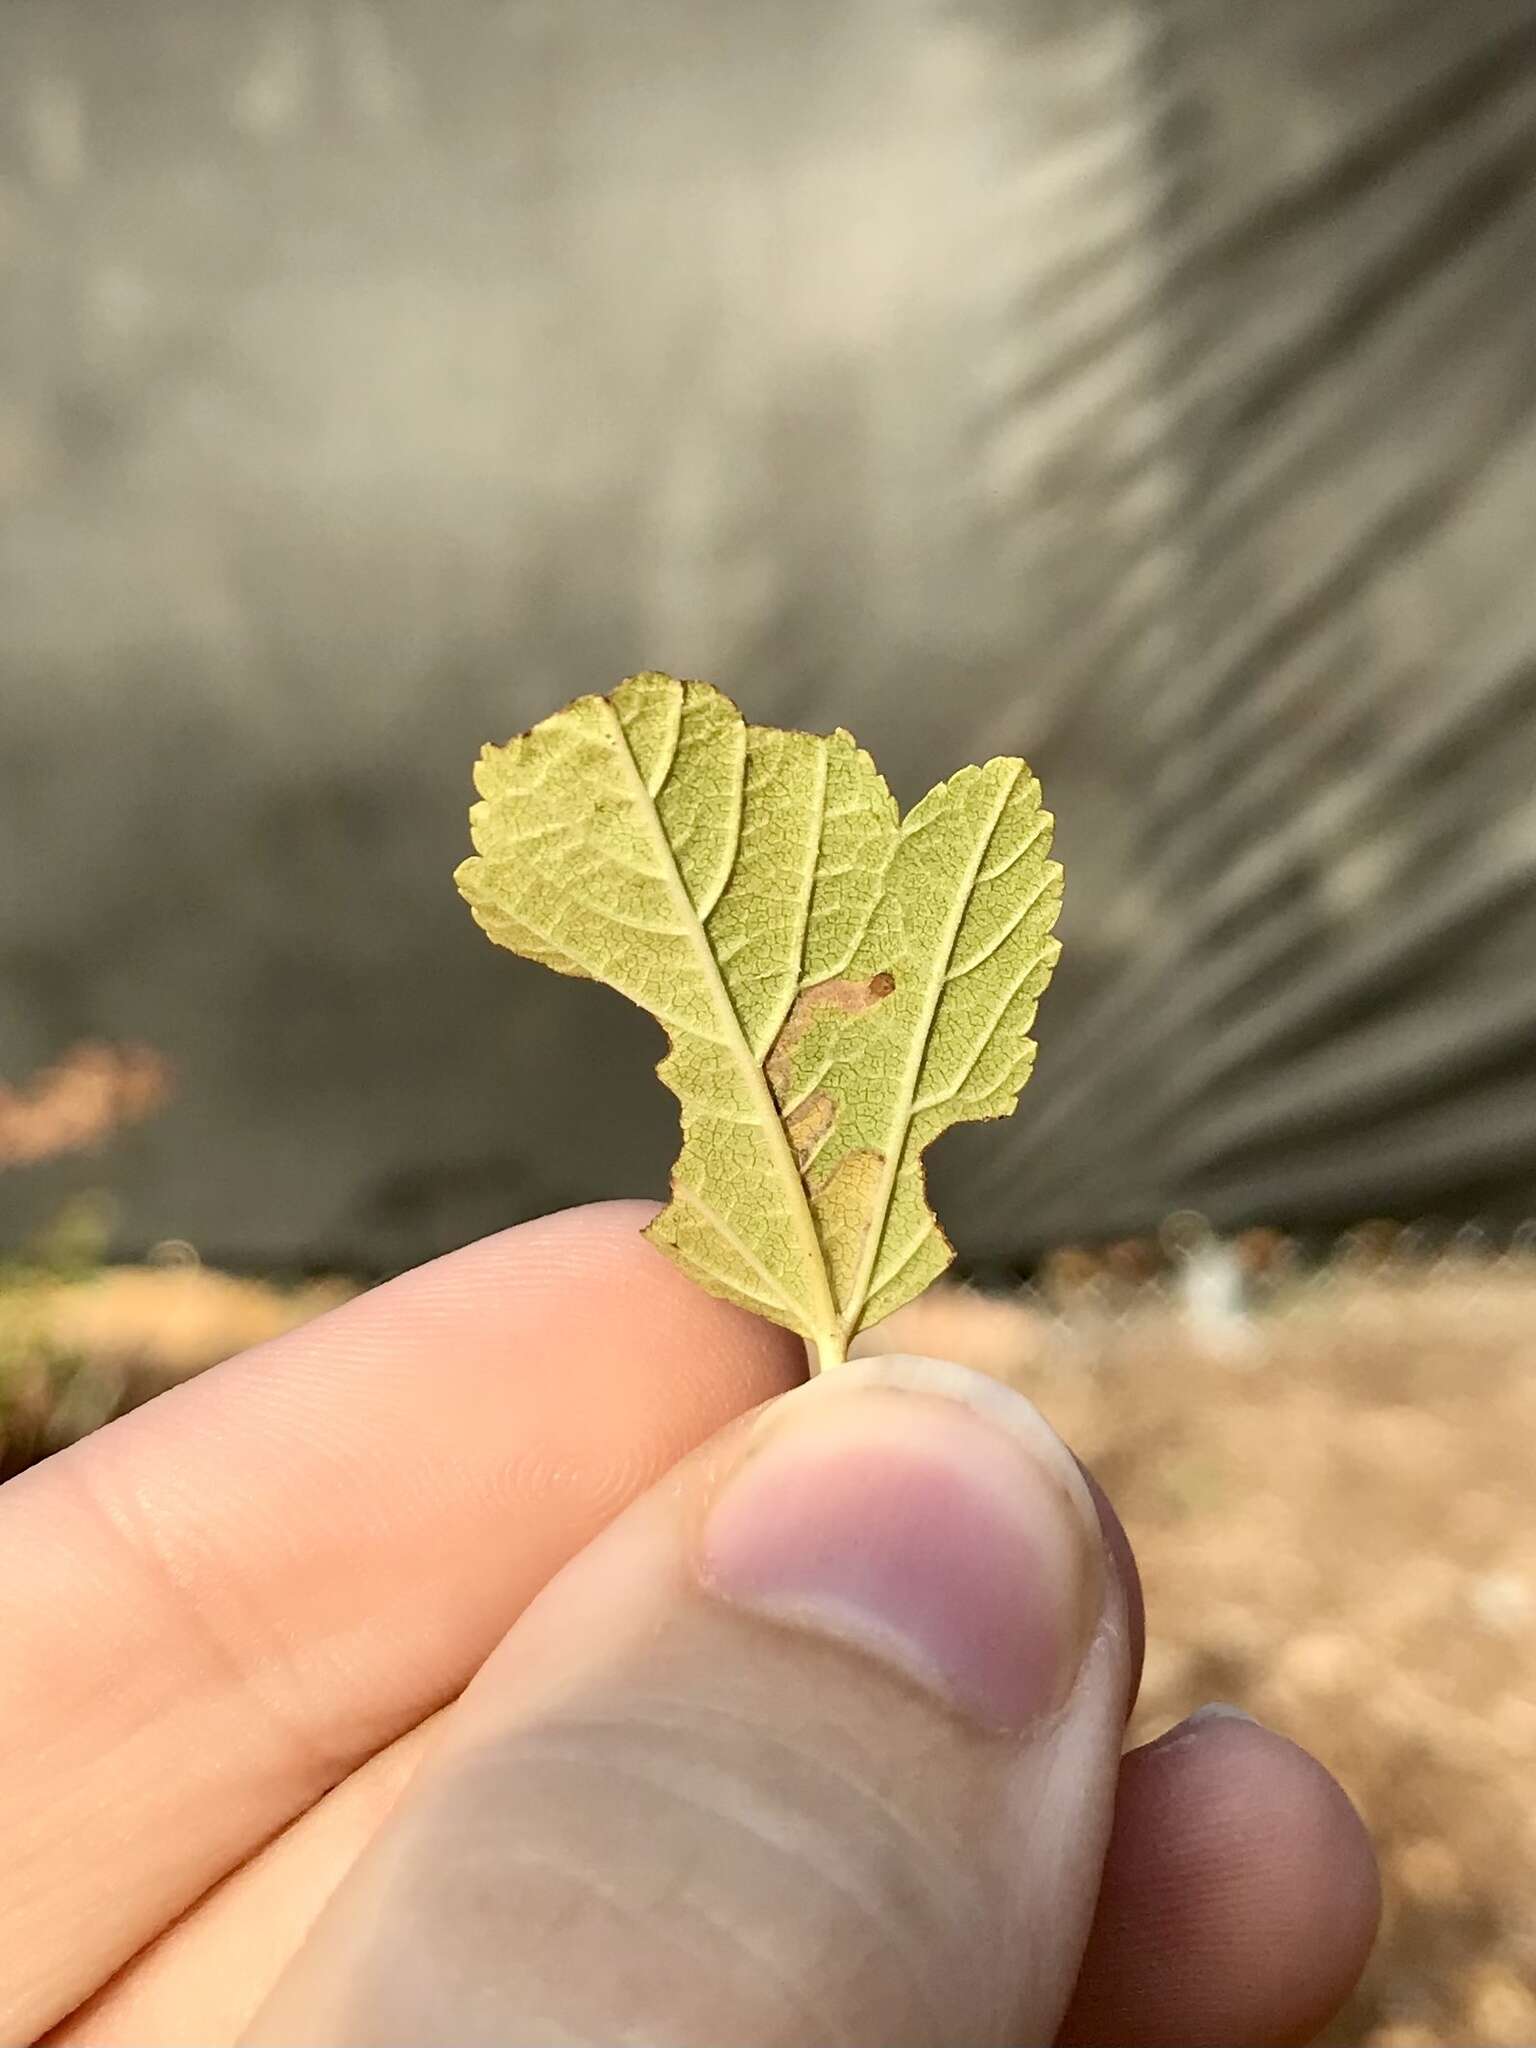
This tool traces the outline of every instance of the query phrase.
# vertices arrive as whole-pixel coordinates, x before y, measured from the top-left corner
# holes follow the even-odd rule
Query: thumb
[[[1124,1596],[1074,1459],[1023,1396],[953,1364],[896,1356],[846,1365],[734,1425],[628,1510],[543,1591],[453,1709],[410,1794],[342,1886],[246,2038],[255,2043],[641,2043],[683,2048],[744,2044],[1013,2044],[1051,2040],[1071,1992],[1095,1902],[1119,1759],[1129,1664]]]

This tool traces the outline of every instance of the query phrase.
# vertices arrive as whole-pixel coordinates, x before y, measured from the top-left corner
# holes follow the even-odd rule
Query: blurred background
[[[1061,969],[1041,1011],[1039,1073],[1012,1123],[957,1131],[933,1158],[934,1199],[972,1277],[1034,1285],[1006,1303],[942,1297],[940,1342],[1047,1386],[1139,1503],[1133,1531],[1175,1615],[1196,1555],[1294,1559],[1271,1624],[1207,1635],[1150,1696],[1169,1717],[1213,1680],[1259,1697],[1305,1612],[1333,1602],[1309,1683],[1260,1702],[1341,1771],[1394,1851],[1384,1951],[1339,2041],[1536,2042],[1536,1947],[1510,1873],[1536,1878],[1536,1567],[1524,1494],[1536,1258],[1536,0],[777,0],[250,0],[6,0],[0,11],[0,1250],[0,1470],[13,1469],[158,1386],[400,1267],[520,1218],[590,1197],[664,1191],[676,1125],[649,1019],[489,947],[452,891],[477,748],[650,665],[718,682],[758,721],[854,729],[906,803],[965,760],[1022,751],[1043,779],[1068,875]],[[1388,1624],[1363,1581],[1346,1599],[1326,1543],[1376,1499],[1375,1538],[1430,1603]],[[1327,1425],[1291,1482],[1200,1423],[1219,1407],[1275,1430]],[[1440,1712],[1405,1708],[1350,1747],[1363,1697],[1408,1659]],[[1197,1438],[1188,1486],[1159,1487],[1171,1428]],[[1446,1491],[1473,1517],[1456,1552]]]

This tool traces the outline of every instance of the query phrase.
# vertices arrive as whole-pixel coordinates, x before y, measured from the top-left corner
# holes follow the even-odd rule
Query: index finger
[[[420,1269],[159,1399],[0,1489],[0,1842],[0,1951],[11,1960],[0,1993],[0,2039],[28,2039],[56,2021],[191,1902],[378,1749],[455,1696],[538,1588],[616,1512],[694,1444],[803,1374],[804,1350],[789,1335],[702,1294],[638,1235],[650,1207],[616,1203],[531,1222]]]

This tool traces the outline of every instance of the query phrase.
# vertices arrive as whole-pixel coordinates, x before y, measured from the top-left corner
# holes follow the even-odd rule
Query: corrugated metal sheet
[[[1536,1192],[1536,898],[1536,13],[1527,0],[1281,0],[876,0],[628,7],[615,0],[293,0],[235,11],[184,0],[9,0],[0,22],[0,1072],[21,1073],[85,1033],[151,1041],[180,1067],[181,1101],[101,1171],[123,1187],[128,1238],[190,1237],[227,1256],[396,1262],[553,1203],[662,1185],[673,1105],[647,1077],[652,1030],[602,997],[491,955],[449,893],[474,748],[639,665],[709,675],[763,719],[856,729],[910,801],[938,773],[986,750],[1025,750],[1048,783],[1069,875],[1062,973],[1042,1013],[1040,1071],[1014,1124],[948,1140],[935,1176],[953,1234],[979,1260],[1143,1228],[1171,1207],[1304,1224],[1383,1210],[1524,1213]],[[64,1170],[0,1183],[5,1229],[67,1183]]]

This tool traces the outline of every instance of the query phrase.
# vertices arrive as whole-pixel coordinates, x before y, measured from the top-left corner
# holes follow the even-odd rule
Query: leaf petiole
[[[839,1335],[818,1337],[814,1342],[812,1372],[817,1375],[846,1362],[847,1356],[846,1344]]]

